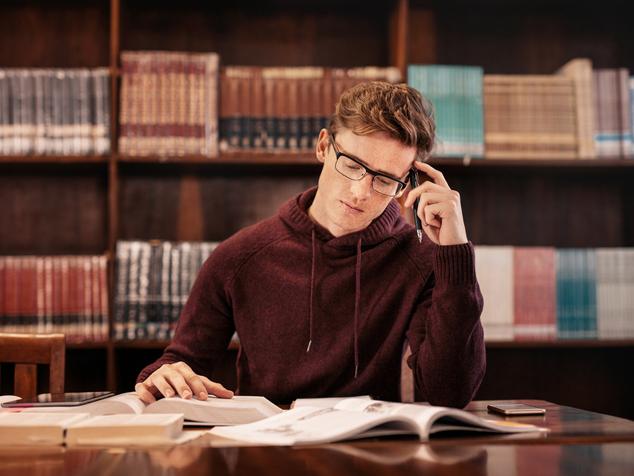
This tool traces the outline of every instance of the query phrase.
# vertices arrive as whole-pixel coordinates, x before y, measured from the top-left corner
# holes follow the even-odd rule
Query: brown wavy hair
[[[383,132],[396,139],[407,146],[414,146],[417,150],[416,159],[423,162],[430,156],[435,140],[435,123],[431,103],[415,89],[404,84],[395,84],[379,81],[371,81],[358,84],[344,91],[336,105],[335,112],[331,119],[329,127],[330,132],[334,134],[342,127],[349,129],[358,135],[366,135],[376,132]]]

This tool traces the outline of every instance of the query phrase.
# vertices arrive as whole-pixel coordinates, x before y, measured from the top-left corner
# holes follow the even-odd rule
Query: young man
[[[369,394],[378,399],[399,400],[400,360],[406,340],[412,352],[408,362],[414,373],[416,386],[423,398],[433,404],[462,407],[470,401],[479,386],[485,370],[485,354],[480,315],[483,303],[475,275],[473,247],[466,235],[458,193],[451,190],[442,174],[423,161],[433,148],[435,128],[428,105],[418,92],[408,86],[376,82],[361,84],[346,91],[338,103],[329,130],[321,129],[315,156],[323,165],[317,186],[284,203],[276,216],[244,229],[222,243],[203,265],[179,320],[175,336],[161,358],[141,371],[135,390],[148,403],[158,395],[206,398],[208,393],[229,399],[234,393],[207,378],[235,330],[240,337],[240,348],[237,359],[238,393],[263,396],[282,403],[301,397],[319,397]],[[420,197],[418,212],[425,233],[420,243],[415,230],[401,217],[398,202],[413,167],[432,179],[409,191],[404,204],[408,208]]]

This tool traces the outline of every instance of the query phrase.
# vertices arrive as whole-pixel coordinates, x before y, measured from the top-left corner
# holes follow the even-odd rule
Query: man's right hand
[[[156,401],[155,394],[159,393],[166,397],[171,397],[178,395],[182,398],[188,399],[194,396],[200,400],[207,400],[208,394],[211,394],[221,398],[232,398],[234,394],[219,383],[213,382],[203,375],[197,375],[185,362],[178,362],[170,364],[165,364],[155,371],[145,380],[135,385],[135,390],[139,398],[146,403],[151,403]]]

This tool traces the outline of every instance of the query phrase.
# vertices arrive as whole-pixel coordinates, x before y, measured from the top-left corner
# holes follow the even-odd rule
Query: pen
[[[413,209],[414,221],[417,235],[420,242],[422,242],[422,227],[420,218],[417,213],[419,204],[419,198],[416,198],[413,205]],[[414,168],[410,172],[409,177],[410,185],[412,189],[418,187],[417,172]]]

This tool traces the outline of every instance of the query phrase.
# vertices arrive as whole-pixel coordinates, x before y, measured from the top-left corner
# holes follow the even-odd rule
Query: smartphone
[[[77,392],[55,393],[40,394],[34,399],[21,399],[16,401],[6,402],[2,403],[2,407],[7,408],[53,407],[71,407],[80,406],[92,402],[113,396],[114,393],[107,391],[97,391],[93,392]]]
[[[510,415],[514,416],[529,415],[541,415],[545,414],[546,409],[519,403],[497,403],[495,404],[488,404],[487,407],[488,411],[497,413],[508,416]]]

